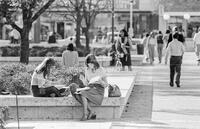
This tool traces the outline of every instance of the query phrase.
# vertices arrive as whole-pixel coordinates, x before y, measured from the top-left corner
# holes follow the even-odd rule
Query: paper
[[[102,80],[103,79],[99,76],[95,77],[93,77],[89,82],[89,84],[92,83],[98,82]]]

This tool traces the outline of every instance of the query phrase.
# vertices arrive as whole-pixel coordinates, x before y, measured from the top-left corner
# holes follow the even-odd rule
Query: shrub
[[[27,67],[26,65],[22,64],[6,64],[8,65],[4,65],[0,66],[0,90],[7,90],[13,94],[19,93],[20,94],[29,94],[30,92],[30,85],[31,75],[33,71],[34,67],[35,66]],[[31,68],[33,69],[30,69]]]
[[[31,75],[36,67],[36,65],[32,65],[16,64],[8,64],[0,66],[0,91],[5,90],[9,91],[10,93],[14,94],[18,93],[20,95],[25,95],[30,94]],[[77,81],[81,72],[82,73],[84,74],[84,68],[82,67],[74,67],[67,69],[64,67],[59,63],[57,63],[56,68],[51,73],[50,78],[55,78],[55,80],[60,80],[58,79],[63,78],[64,82],[65,85],[67,86],[73,82],[77,82]]]
[[[60,47],[52,47],[36,46],[32,46],[34,47],[30,48],[30,57],[41,57],[50,56],[61,57],[63,52],[64,51],[66,50],[66,46]],[[3,47],[0,47],[1,55],[2,56],[6,57],[9,56],[19,56],[20,54],[20,47],[18,46],[7,46]],[[95,48],[91,48],[92,53],[96,55],[96,56],[107,55],[108,55],[108,50],[110,49],[105,47],[101,48],[99,48],[93,47]],[[88,52],[84,46],[81,46],[81,48],[77,48],[77,50],[79,57],[83,57],[87,55],[88,53],[89,55],[89,50]]]
[[[52,73],[50,76],[54,77],[58,79],[62,78],[64,80],[64,84],[67,86],[74,82],[76,82],[80,75],[80,74],[84,74],[84,68],[82,67],[69,67],[71,68],[62,67],[60,64]]]
[[[92,51],[95,56],[107,56],[109,51],[109,48],[103,47],[105,48],[93,48]]]

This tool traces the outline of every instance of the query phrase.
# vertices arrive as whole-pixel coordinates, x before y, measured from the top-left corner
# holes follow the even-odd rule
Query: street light
[[[190,19],[190,15],[188,14],[184,14],[184,19],[189,20]]]
[[[170,15],[165,13],[163,16],[163,18],[166,22],[166,29],[167,31],[168,21],[170,19]]]
[[[132,26],[133,18],[133,5],[135,5],[135,0],[130,0],[130,24],[129,31],[129,35],[132,39],[133,35],[133,24]]]
[[[112,0],[112,38],[111,42],[114,43],[114,12],[115,14],[114,9],[114,0]]]
[[[183,15],[185,16],[183,16],[186,22],[185,23],[185,31],[186,33],[185,34],[189,33],[188,32],[188,20],[190,19],[190,15],[187,13],[185,14]]]

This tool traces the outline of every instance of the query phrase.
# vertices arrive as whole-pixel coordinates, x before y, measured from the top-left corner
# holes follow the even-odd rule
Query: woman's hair
[[[155,33],[153,31],[150,33],[150,37],[156,38],[155,37]]]
[[[119,33],[123,32],[124,33],[124,37],[128,37],[128,32],[124,29],[123,29],[119,31],[121,32]],[[120,36],[121,38],[121,33]]]
[[[72,51],[74,51],[74,47],[72,43],[70,43],[69,45],[68,43],[67,50]]]
[[[46,57],[48,58],[45,58],[41,64],[37,66],[38,67],[34,70],[38,73],[43,73],[43,77],[46,78],[46,77],[49,73],[50,72],[49,69],[50,67],[55,65],[55,63],[56,63],[54,59],[52,58]]]
[[[90,63],[94,64],[94,68],[95,70],[99,68],[100,66],[96,58],[93,54],[88,54],[86,57],[85,63],[88,68],[88,64]]]
[[[169,34],[170,32],[170,30],[166,30],[166,34]]]

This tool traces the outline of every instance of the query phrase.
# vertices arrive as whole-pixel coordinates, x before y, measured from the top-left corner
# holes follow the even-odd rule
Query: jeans
[[[173,83],[174,81],[174,77],[176,72],[176,82],[175,82],[178,86],[180,83],[181,69],[182,60],[182,56],[171,56],[170,61],[170,82]]]
[[[44,88],[40,88],[36,85],[32,85],[31,87],[33,88],[31,89],[34,97],[51,97],[51,94],[55,94],[55,97],[61,97],[60,91],[55,87],[53,86]],[[41,92],[42,90],[43,92],[44,93]]]
[[[162,59],[162,54],[163,48],[163,44],[158,44],[157,49],[159,62],[161,63]]]

